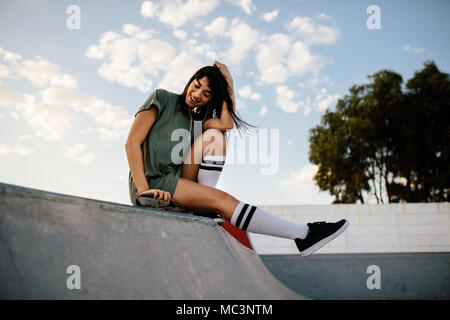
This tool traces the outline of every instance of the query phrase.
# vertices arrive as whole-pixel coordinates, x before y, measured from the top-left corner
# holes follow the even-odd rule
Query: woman
[[[199,213],[217,213],[239,228],[247,231],[291,239],[295,241],[301,255],[309,255],[342,233],[348,226],[348,221],[344,220],[334,223],[316,222],[305,225],[297,224],[281,219],[264,210],[240,201],[229,194],[215,188],[226,156],[225,131],[234,127],[246,128],[250,125],[236,115],[233,79],[227,67],[216,60],[212,66],[202,68],[193,75],[180,95],[159,89],[154,92],[137,112],[126,143],[126,149],[130,170],[130,195],[133,205],[140,205],[140,200],[150,196],[167,205],[177,205]],[[202,123],[201,133],[195,138],[193,127],[196,120]],[[191,139],[185,139],[190,143],[187,148],[179,139],[182,133],[187,133]],[[192,146],[189,141],[194,141]]]

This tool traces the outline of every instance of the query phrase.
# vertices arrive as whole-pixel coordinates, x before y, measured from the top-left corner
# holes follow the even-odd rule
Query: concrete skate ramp
[[[0,298],[5,299],[298,299],[303,298],[287,288],[274,278],[254,252],[244,247],[224,231],[211,219],[189,215],[170,213],[52,193],[0,183]],[[79,266],[80,289],[68,289],[67,283],[75,285],[77,272],[68,266]]]

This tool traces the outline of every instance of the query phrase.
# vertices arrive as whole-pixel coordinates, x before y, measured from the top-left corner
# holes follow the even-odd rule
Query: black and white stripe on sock
[[[210,187],[215,188],[218,182],[225,163],[226,157],[222,155],[218,156],[214,155],[207,155],[203,158],[199,167],[197,179],[198,183]]]
[[[242,207],[238,216],[235,222],[235,226],[245,231],[246,231],[255,212],[257,208],[258,207],[252,206],[250,205],[245,203]]]
[[[230,220],[231,224],[245,231],[279,237],[289,239],[295,239],[297,238],[304,239],[308,232],[308,226],[291,222],[268,212],[261,208],[247,204],[247,203],[240,201],[236,207]]]
[[[199,167],[199,170],[221,171],[223,170],[223,168],[225,161],[211,160],[206,159],[202,159],[202,162]]]

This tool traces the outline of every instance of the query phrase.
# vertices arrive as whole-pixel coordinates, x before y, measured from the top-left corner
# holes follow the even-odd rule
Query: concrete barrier
[[[222,229],[211,219],[129,206],[47,192],[0,183],[0,299],[254,299],[298,299],[303,298],[287,288],[274,278],[254,252],[244,247]]]
[[[303,295],[316,299],[450,299],[450,252],[440,253],[380,253],[358,254],[318,254],[306,257],[302,257],[298,255],[261,255],[262,260],[273,274],[291,289]]]

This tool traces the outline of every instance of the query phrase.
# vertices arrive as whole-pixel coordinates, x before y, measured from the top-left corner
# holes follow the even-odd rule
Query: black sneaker
[[[350,223],[344,219],[334,223],[329,223],[322,221],[321,222],[309,223],[307,224],[309,228],[309,232],[306,238],[302,239],[298,238],[294,240],[297,247],[302,257],[303,256],[307,256],[313,253],[334,239],[346,230]]]

